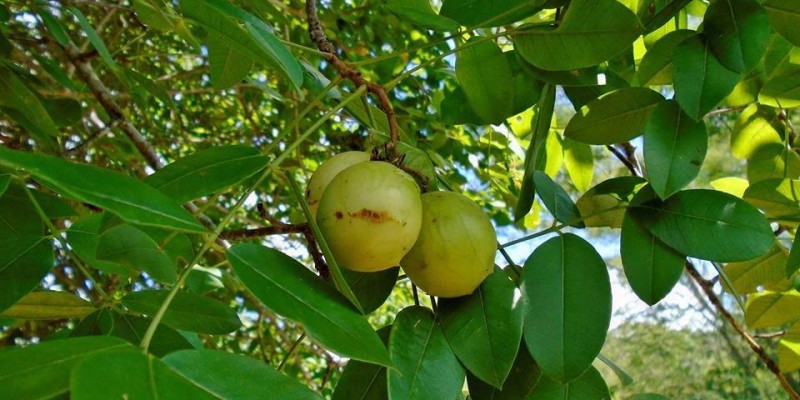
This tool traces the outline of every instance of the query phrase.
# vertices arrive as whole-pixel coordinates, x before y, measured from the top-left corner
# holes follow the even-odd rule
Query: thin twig
[[[702,277],[693,264],[687,261],[685,267],[690,276],[696,281],[710,301],[718,311],[729,324],[747,343],[765,364],[770,371],[774,374],[785,391],[790,395],[792,399],[800,400],[800,396],[791,385],[776,363],[766,352],[737,322],[734,318],[724,307],[713,289],[713,285],[709,281]]]
[[[223,231],[219,237],[225,240],[243,240],[268,236],[296,233],[305,233],[308,229],[308,224],[286,224],[279,223],[264,227]]]
[[[623,163],[626,168],[630,171],[632,175],[636,176],[640,175],[637,170],[637,165],[629,159],[629,157],[621,151],[612,145],[606,145],[606,147],[617,159]]]
[[[306,11],[309,27],[308,29],[311,40],[315,43],[318,49],[323,53],[325,58],[339,73],[343,77],[353,82],[357,87],[366,86],[368,91],[377,97],[379,107],[385,114],[387,118],[389,127],[389,145],[388,150],[396,154],[396,149],[399,138],[399,130],[395,114],[388,96],[384,87],[378,84],[369,81],[362,76],[361,72],[353,68],[337,56],[335,47],[328,41],[317,13],[317,7],[316,0],[306,0]]]

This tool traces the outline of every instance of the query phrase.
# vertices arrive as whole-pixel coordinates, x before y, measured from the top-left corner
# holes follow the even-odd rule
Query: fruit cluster
[[[310,179],[306,193],[307,200],[325,239],[338,263],[348,269],[365,272],[378,271],[400,265],[412,282],[429,294],[441,297],[456,297],[471,294],[493,270],[496,247],[496,235],[490,220],[475,203],[463,195],[451,192],[432,192],[421,194],[419,187],[412,177],[392,164],[380,161],[370,161],[369,153],[352,151],[339,154],[324,162]]]

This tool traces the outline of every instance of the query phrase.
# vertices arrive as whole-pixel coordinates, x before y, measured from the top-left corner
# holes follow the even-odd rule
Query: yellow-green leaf
[[[45,291],[29,293],[8,309],[0,313],[0,316],[28,320],[41,320],[75,318],[80,318],[96,310],[92,304],[72,293],[67,292]]]

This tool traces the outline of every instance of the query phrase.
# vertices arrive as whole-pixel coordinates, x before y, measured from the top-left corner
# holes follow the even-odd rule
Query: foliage
[[[758,345],[755,352],[792,397],[797,395],[783,374],[800,369],[800,319],[795,307],[800,251],[793,243],[800,218],[798,138],[794,126],[800,119],[799,4],[778,0],[627,0],[445,1],[335,0],[322,3],[318,14],[298,0],[125,0],[120,2],[16,0],[0,4],[0,344],[0,396],[4,398],[256,398],[274,394],[284,398],[450,399],[457,398],[610,399],[606,365],[624,377],[624,367],[670,363],[671,358],[628,358],[613,339],[611,359],[599,355],[608,335],[613,303],[608,267],[588,237],[604,227],[619,237],[624,272],[636,296],[653,306],[672,291],[686,269],[723,316],[727,307],[743,304],[746,329],[779,331],[778,368]],[[302,193],[310,175],[326,159],[345,150],[374,150],[376,157],[392,158],[415,177],[421,189],[458,191],[475,200],[501,233],[525,236],[498,245],[497,269],[474,293],[451,300],[422,296],[395,267],[375,274],[340,269]],[[634,334],[657,340],[643,345],[731,360],[695,331],[658,332],[634,325]],[[704,365],[693,376],[719,394],[743,392],[723,386],[728,369]],[[507,253],[511,246],[549,235],[522,264]],[[698,260],[710,261],[719,275],[709,282],[695,274]],[[744,391],[755,396],[781,396],[758,377],[758,384]],[[680,398],[690,392],[663,386],[664,394]],[[708,134],[728,124],[731,135]],[[642,390],[656,377],[641,375]]]

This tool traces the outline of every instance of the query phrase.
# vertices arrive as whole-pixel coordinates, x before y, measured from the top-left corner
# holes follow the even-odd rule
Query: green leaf
[[[464,124],[481,125],[489,124],[488,122],[481,119],[475,111],[471,107],[463,90],[460,86],[456,86],[453,91],[449,91],[445,92],[445,96],[440,106],[442,118],[442,122],[447,125],[460,125]]]
[[[625,386],[629,385],[634,382],[633,378],[620,366],[617,363],[600,353],[597,359],[603,363],[612,370],[619,380],[622,385]]]
[[[69,7],[69,11],[75,16],[88,40],[95,49],[100,57],[106,64],[110,68],[113,70],[119,70],[120,68],[111,55],[111,54],[103,41],[84,15],[77,7]]]
[[[503,26],[520,20],[527,16],[531,15],[538,11],[545,0],[508,0],[504,1],[484,0],[443,0],[440,15],[447,17],[459,22],[462,25],[472,28],[494,26]]]
[[[770,292],[754,293],[748,297],[745,310],[745,322],[750,329],[761,329],[775,327],[779,327],[783,325],[800,319],[800,294],[795,290],[784,292]]]
[[[355,295],[365,314],[371,313],[379,308],[387,299],[391,294],[398,278],[400,269],[398,266],[384,270],[375,272],[360,272],[342,268],[341,271],[344,278],[348,285]]]
[[[527,398],[531,400],[584,400],[588,399],[605,400],[610,400],[611,398],[608,388],[603,378],[595,368],[591,366],[584,374],[572,381],[563,384],[543,376],[532,392]]]
[[[592,150],[590,146],[586,144],[576,142],[568,138],[564,138],[563,142],[564,158],[564,163],[570,178],[576,189],[580,192],[584,192],[589,190],[594,173],[594,158]]]
[[[639,393],[627,398],[626,400],[673,400],[668,397],[659,394],[651,393]]]
[[[465,47],[457,53],[456,66],[456,74],[458,81],[475,113],[485,121],[497,125],[513,114],[514,100],[514,95],[512,83],[512,73],[506,57],[498,45],[492,41],[486,41],[478,42],[480,38],[476,37],[467,43],[470,47]]]
[[[266,306],[278,314],[302,323],[308,336],[323,345],[343,356],[386,366],[392,366],[385,348],[364,317],[356,311],[348,301],[333,288],[322,281],[304,266],[292,258],[276,250],[253,244],[237,244],[229,249],[228,258],[235,272],[250,291]]]
[[[636,295],[643,301],[651,306],[657,303],[667,295],[677,283],[681,276],[685,263],[685,256],[663,243],[642,226],[631,216],[627,214],[624,218],[620,235],[620,252],[625,274],[630,285]],[[655,198],[655,194],[649,186],[639,191],[631,204],[636,205]]]
[[[770,179],[783,178],[797,179],[800,175],[800,156],[792,150],[781,144],[780,146],[776,145],[766,145],[758,148],[748,161],[747,168],[747,179],[752,184],[761,181]]]
[[[67,231],[67,241],[74,252],[89,266],[112,274],[129,275],[138,274],[141,270],[138,265],[136,269],[132,269],[126,263],[120,264],[99,260],[96,255],[99,242],[100,235],[103,231],[103,220],[109,216],[105,213],[99,213],[86,216],[79,220],[73,222]]]
[[[760,148],[768,146],[779,146],[783,147],[783,139],[778,127],[774,122],[777,116],[777,112],[775,109],[757,104],[751,104],[743,110],[736,120],[731,135],[731,151],[733,155],[739,158],[748,159],[753,157]]]
[[[632,139],[642,134],[649,115],[664,99],[658,92],[645,88],[630,87],[616,90],[605,95],[583,106],[580,110],[569,122],[564,131],[564,136],[578,142],[597,145],[621,143]]]
[[[180,5],[185,16],[201,24],[204,28],[230,40],[230,43],[236,47],[238,52],[245,55],[252,61],[264,63],[276,69],[298,90],[303,84],[303,71],[301,65],[288,49],[274,35],[266,24],[250,14],[226,2],[219,0],[181,0]],[[245,23],[247,29],[242,28],[236,21]]]
[[[165,32],[175,30],[176,21],[177,17],[169,14],[163,10],[159,0],[133,0],[131,3],[139,20],[150,28]]]
[[[581,219],[580,212],[565,190],[557,184],[547,175],[543,172],[539,171],[534,171],[534,179],[535,189],[543,203],[557,221],[564,223],[570,223],[572,227],[580,228],[584,228],[585,226]]]
[[[386,5],[388,10],[424,28],[437,31],[450,32],[458,31],[459,25],[455,20],[436,14],[432,8],[429,0],[387,0]]]
[[[556,28],[531,28],[518,31],[514,34],[515,49],[529,62],[539,68],[546,70],[567,70],[590,67],[610,59],[628,49],[643,30],[637,16],[621,3],[614,0],[572,0],[561,24]]]
[[[388,400],[388,391],[387,384],[386,367],[362,362],[357,360],[350,360],[347,364],[335,388],[332,396],[332,400]],[[391,326],[385,326],[377,331],[377,333],[385,344],[388,344]]]
[[[525,162],[525,170],[521,185],[520,192],[514,212],[514,220],[518,221],[524,218],[531,209],[535,196],[535,185],[533,177],[535,171],[544,169],[547,156],[542,154],[545,147],[551,124],[555,102],[555,86],[547,84],[543,89],[541,98],[538,102],[538,108],[532,126],[532,138],[526,151]]]
[[[786,264],[786,276],[790,276],[800,268],[800,235],[795,234],[792,246],[790,251],[788,257]]]
[[[191,232],[204,232],[203,226],[193,218],[191,214],[164,194],[153,188],[131,177],[93,166],[73,163],[57,158],[39,154],[27,153],[0,148],[0,164],[7,167],[26,170],[42,184],[63,195],[101,207],[118,215],[126,221],[133,223]]]
[[[465,373],[447,342],[433,315],[428,309],[418,306],[412,306],[399,311],[393,324],[389,341],[389,349],[392,361],[396,369],[388,370],[388,384],[389,400],[454,399],[461,391],[465,377]]]
[[[162,319],[163,323],[175,329],[208,334],[223,334],[235,331],[242,326],[241,322],[234,309],[218,300],[183,291],[178,291]],[[127,294],[121,301],[124,306],[134,312],[154,316],[169,295],[169,290],[143,290]]]
[[[784,334],[779,343],[777,350],[778,362],[780,370],[785,373],[793,372],[800,369],[800,321],[792,325]]]
[[[85,336],[114,336],[125,340],[133,345],[139,346],[151,322],[150,319],[120,313],[106,309],[102,309],[84,318],[74,329],[72,336],[76,337]],[[194,348],[184,336],[166,325],[160,324],[156,329],[148,348],[149,352],[160,357],[177,350],[190,349]]]
[[[147,76],[132,69],[125,69],[124,72],[127,77],[138,85],[137,89],[142,90],[149,95],[157,99],[166,105],[172,105],[173,102],[169,92],[167,90],[162,84],[157,83],[149,78]]]
[[[59,136],[59,131],[46,109],[34,92],[13,72],[0,63],[0,106],[15,111],[11,117],[17,120],[22,126],[27,128],[43,149],[52,150],[57,148],[53,138]]]
[[[794,108],[800,106],[800,65],[790,63],[783,69],[772,75],[764,85],[758,95],[758,99],[761,104],[777,108]]]
[[[682,111],[676,102],[670,100],[659,105],[650,115],[645,126],[644,145],[644,158],[648,179],[652,187],[661,198],[666,198],[692,182],[697,176],[705,158],[708,146],[708,138],[704,121],[695,121]]]
[[[41,236],[44,232],[44,224],[26,193],[23,187],[15,182],[8,186],[5,193],[0,199],[0,240],[3,240],[20,236]],[[35,193],[32,189],[28,189]]]
[[[146,178],[144,182],[156,188],[181,203],[220,191],[245,180],[264,168],[268,161],[255,147],[241,145],[214,146],[195,153],[174,162]]]
[[[174,283],[177,278],[175,266],[170,258],[163,252],[152,238],[140,230],[130,225],[123,224],[114,227],[104,232],[99,236],[95,256],[98,261],[105,261],[124,266],[133,271],[145,271],[150,277],[159,282]]]
[[[2,174],[1,176],[0,174],[0,197],[4,196],[3,195],[6,191],[8,187],[11,180],[11,175],[6,174]]]
[[[439,317],[442,330],[451,348],[464,366],[475,376],[497,388],[502,388],[519,350],[514,344],[518,344],[522,336],[522,323],[523,311],[519,299],[520,294],[514,283],[498,267],[495,270],[471,295],[450,299],[441,298],[439,302]]]
[[[47,27],[47,29],[59,45],[65,46],[71,42],[68,35],[60,21],[52,15],[46,7],[36,7],[36,10],[42,20],[43,24]]]
[[[8,309],[0,313],[0,316],[28,320],[42,320],[76,318],[80,318],[96,310],[92,304],[72,293],[51,291],[41,291],[29,293]]]
[[[797,28],[800,24],[800,4],[785,0],[768,0],[764,2],[764,6],[768,13],[771,24],[774,29],[784,37],[796,46],[800,46],[800,32]]]
[[[646,182],[643,178],[632,176],[624,176],[609,179],[598,184],[582,195],[575,203],[584,219],[584,223],[589,227],[602,227],[621,228],[625,212],[624,207],[628,204],[638,189]]]
[[[550,239],[535,249],[525,263],[522,280],[523,298],[525,302],[524,337],[529,350],[544,374],[560,382],[567,382],[576,379],[586,371],[600,351],[605,340],[611,317],[611,292],[610,281],[604,261],[592,246],[583,239],[570,232]]]
[[[207,43],[209,55],[209,66],[212,82],[215,88],[222,90],[229,88],[243,80],[248,74],[252,66],[252,62],[248,62],[246,57],[238,51],[236,47],[232,44],[230,39],[211,31],[207,37]]]
[[[639,83],[643,86],[665,85],[673,83],[673,75],[674,71],[673,62],[674,52],[678,45],[687,38],[697,33],[694,31],[685,29],[681,29],[670,32],[662,37],[651,47],[647,51],[641,61],[637,73],[637,78]]]
[[[71,399],[79,400],[124,399],[195,399],[200,400],[220,398],[199,384],[178,373],[161,360],[138,349],[130,349],[112,351],[87,357],[73,370],[71,378]]]
[[[510,400],[529,399],[527,398],[541,378],[541,372],[524,344],[519,346],[518,353],[507,379],[501,390],[491,386],[472,374],[467,374],[467,381],[469,389],[470,398],[474,400]]]
[[[47,399],[66,394],[69,390],[70,374],[75,365],[90,356],[97,354],[104,356],[116,349],[130,348],[131,346],[121,339],[109,337],[87,337],[50,341],[22,348],[14,348],[0,351],[0,398],[11,399]]]
[[[748,187],[743,196],[744,200],[764,211],[767,216],[780,220],[800,221],[800,181],[789,179],[768,179],[754,183]]]
[[[686,39],[679,44],[674,51],[673,61],[674,67],[674,82],[675,98],[687,114],[694,119],[698,120],[711,110],[733,90],[739,79],[738,74],[725,68],[713,55],[701,36],[697,35]]]
[[[47,273],[54,265],[54,255],[51,239],[37,236],[16,236],[0,239],[0,282],[2,282],[2,290],[0,290],[0,311],[6,310],[38,286]]]
[[[316,400],[322,398],[296,380],[284,375],[270,367],[263,362],[243,355],[228,353],[224,351],[198,350],[184,350],[169,354],[163,361],[183,377],[205,391],[220,399],[251,399],[264,398],[266,390],[274,394],[279,394],[281,399],[292,400]],[[231,374],[235,371],[236,379],[231,379]]]
[[[753,293],[764,287],[769,287],[775,284],[786,280],[786,269],[788,257],[787,252],[782,246],[775,245],[765,254],[755,259],[742,262],[730,263],[726,265],[724,269],[731,281],[735,292],[741,295],[746,294]]]
[[[655,200],[629,208],[629,213],[659,239],[682,254],[701,259],[721,262],[742,261],[758,257],[770,250],[775,242],[775,238],[769,223],[757,209],[738,198],[729,194],[711,190],[698,189],[679,192],[663,201]]]
[[[82,107],[81,103],[74,99],[70,98],[53,98],[44,100],[43,104],[53,120],[54,123],[59,127],[64,127],[73,125],[79,122],[82,117]]]
[[[717,0],[710,3],[703,19],[703,30],[707,37],[709,47],[716,58],[728,69],[740,73],[749,71],[760,61],[766,49],[770,31],[770,24],[769,17],[763,7],[755,0]]]

